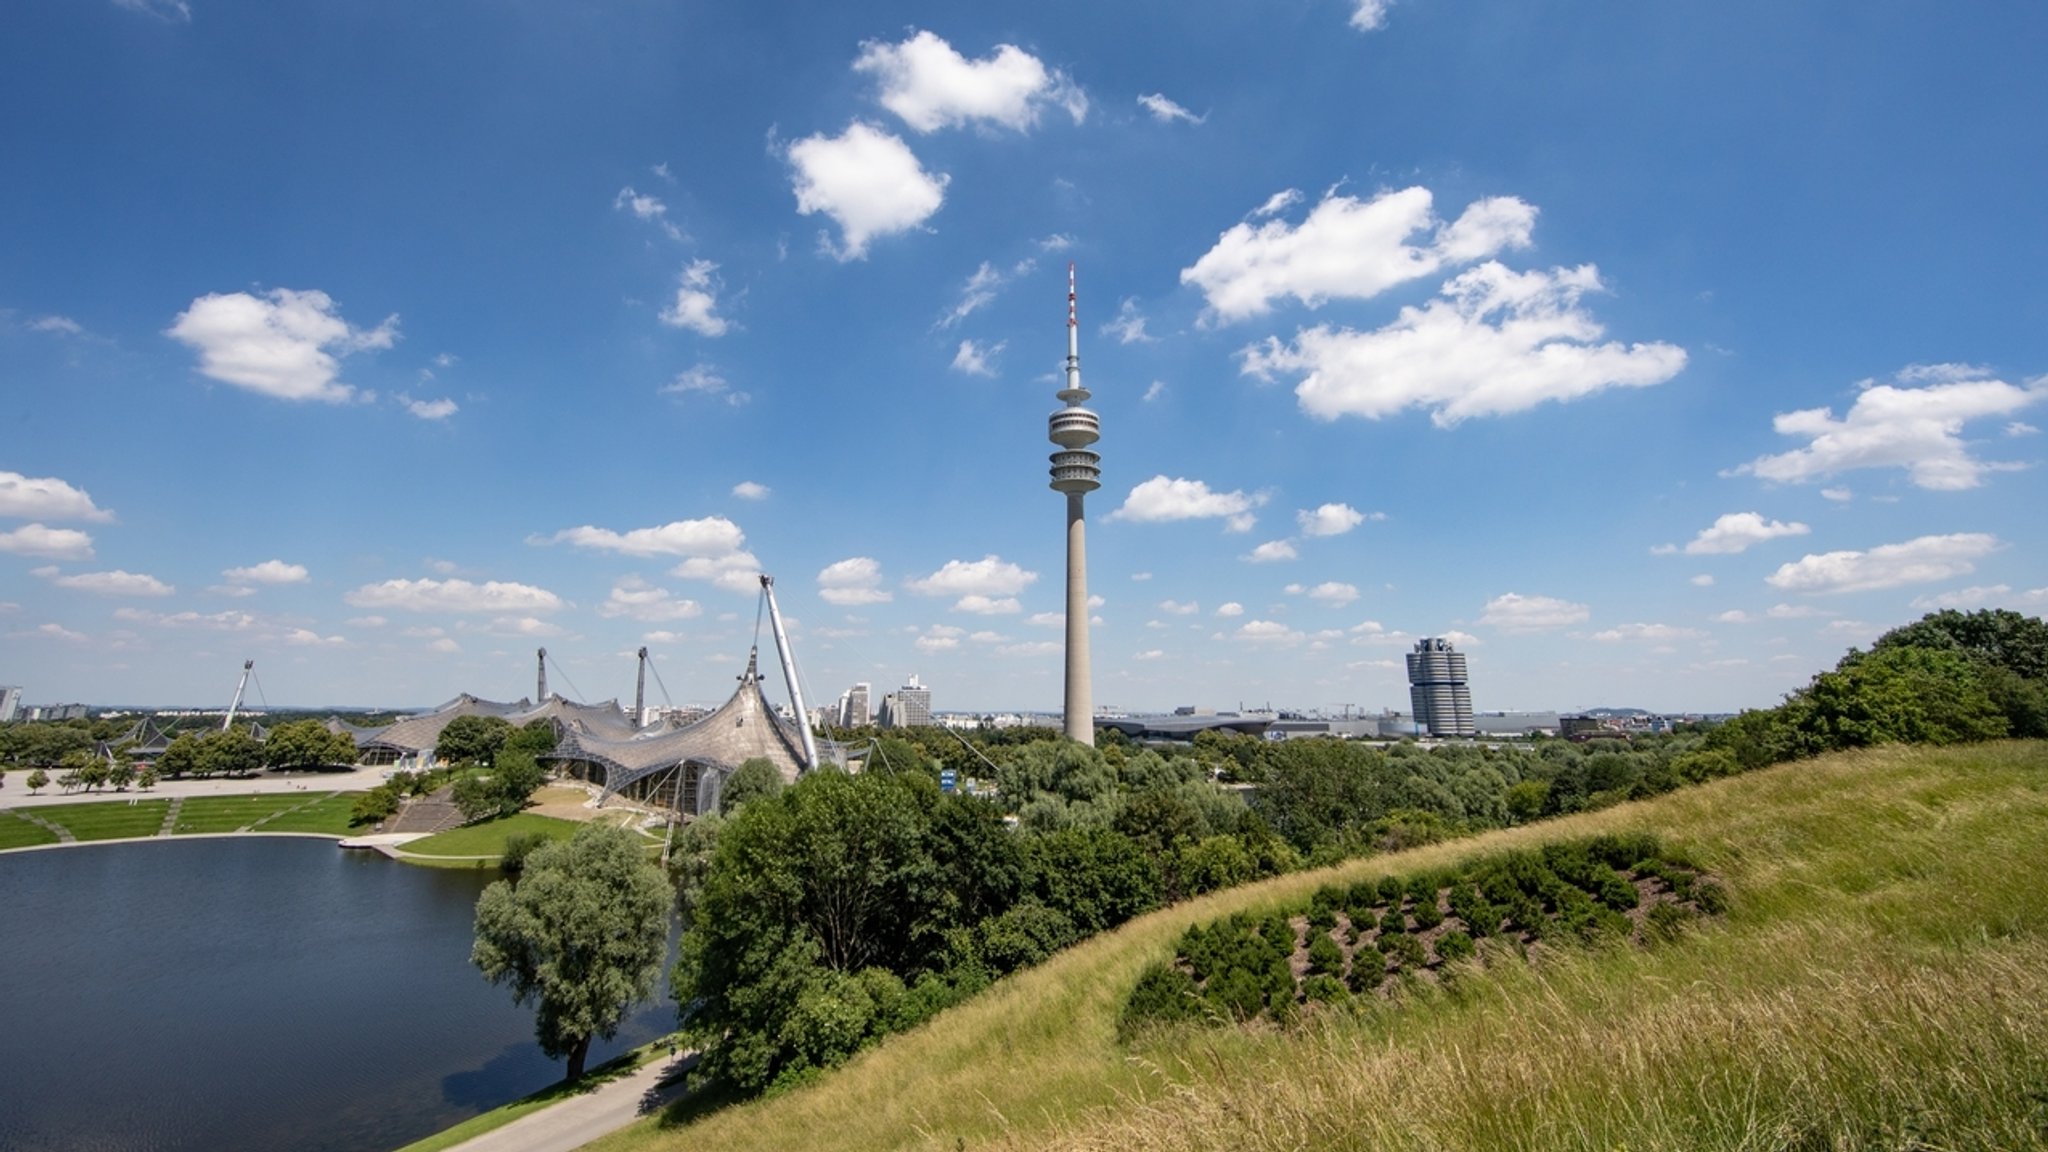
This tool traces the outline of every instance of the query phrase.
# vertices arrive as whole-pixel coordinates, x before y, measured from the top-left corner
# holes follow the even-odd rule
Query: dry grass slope
[[[1790,765],[1616,809],[1227,891],[1146,917],[1016,977],[804,1089],[670,1127],[657,1117],[600,1142],[599,1149],[1075,1148],[1139,1152],[1170,1149],[2048,1149],[2048,825],[2048,744],[2014,743],[1955,750],[1876,750]],[[1507,964],[1354,1013],[1327,1015],[1296,1029],[1183,1029],[1118,1046],[1116,1016],[1143,966],[1168,955],[1186,925],[1303,896],[1320,884],[1434,865],[1495,848],[1619,829],[1646,829],[1689,847],[1730,881],[1734,904],[1725,921],[1649,952],[1620,948],[1553,958],[1539,969]]]

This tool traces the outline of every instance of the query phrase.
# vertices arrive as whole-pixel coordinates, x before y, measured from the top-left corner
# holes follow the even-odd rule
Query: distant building
[[[864,727],[871,723],[871,684],[859,681],[840,696],[834,724],[841,727]]]
[[[912,674],[906,684],[884,698],[880,726],[887,728],[900,728],[929,726],[933,723],[930,689],[922,685],[917,675]]]
[[[1511,736],[1541,733],[1554,735],[1560,727],[1560,715],[1553,711],[1512,711],[1477,713],[1474,718],[1478,733],[1483,736]]]
[[[1465,655],[1454,650],[1449,639],[1427,638],[1416,642],[1415,650],[1406,656],[1411,692],[1411,703],[1417,723],[1424,726],[1432,737],[1471,737],[1477,734],[1467,677]]]
[[[1581,740],[1614,734],[1616,730],[1605,718],[1591,715],[1566,715],[1560,717],[1558,731],[1560,735],[1568,739]]]
[[[14,722],[20,709],[22,690],[19,686],[0,686],[0,723]]]

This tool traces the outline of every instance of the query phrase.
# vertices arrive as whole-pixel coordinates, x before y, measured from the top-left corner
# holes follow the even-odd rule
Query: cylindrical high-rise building
[[[1448,639],[1427,638],[1419,641],[1406,659],[1414,718],[1433,737],[1472,737],[1477,733],[1467,678],[1466,657],[1455,650]]]
[[[1067,568],[1066,573],[1064,730],[1068,738],[1090,746],[1094,745],[1092,690],[1089,645],[1089,610],[1086,574],[1084,495],[1100,487],[1100,455],[1087,448],[1099,439],[1100,420],[1095,413],[1082,406],[1091,396],[1081,383],[1078,352],[1078,328],[1074,265],[1069,263],[1068,338],[1065,386],[1056,397],[1066,405],[1049,416],[1049,439],[1061,449],[1050,455],[1050,488],[1067,496]]]

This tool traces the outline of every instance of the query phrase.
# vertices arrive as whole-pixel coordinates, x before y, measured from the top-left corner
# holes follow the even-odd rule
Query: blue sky
[[[1103,421],[1104,488],[1089,498],[1096,702],[1110,706],[1406,707],[1400,656],[1421,635],[1458,639],[1480,709],[1763,706],[1879,632],[1938,606],[2048,608],[2042,426],[2048,426],[2047,90],[2038,81],[2048,10],[2034,4],[1567,4],[1434,0],[1032,5],[14,0],[0,31],[0,676],[38,702],[220,703],[250,657],[270,703],[407,704],[531,692],[531,649],[544,643],[584,699],[631,695],[634,647],[647,643],[676,702],[722,699],[756,635],[755,571],[772,572],[813,697],[920,674],[939,709],[1058,708],[1063,499],[1045,486],[1070,261],[1078,264],[1082,371]]]

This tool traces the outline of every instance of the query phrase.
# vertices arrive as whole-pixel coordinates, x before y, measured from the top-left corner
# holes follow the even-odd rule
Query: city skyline
[[[1089,391],[1112,437],[1088,535],[1094,703],[1137,712],[1189,704],[1404,708],[1414,642],[1442,636],[1468,657],[1479,711],[1625,706],[1714,712],[1768,704],[1878,633],[1940,607],[2046,609],[2047,226],[2037,209],[2048,113],[2029,48],[2048,37],[2048,11],[2022,6],[1960,14],[1848,4],[1589,11],[1449,0],[1322,0],[1116,9],[1060,2],[967,12],[936,4],[736,10],[373,3],[324,13],[241,0],[22,0],[0,41],[0,89],[23,114],[0,126],[0,381],[0,677],[26,700],[191,705],[224,701],[245,658],[278,702],[390,706],[530,692],[532,649],[545,644],[580,699],[630,698],[643,644],[676,703],[724,700],[756,639],[758,573],[772,573],[812,704],[921,674],[951,711],[1060,708],[1063,542],[1044,488],[1046,395],[1060,386],[1061,277],[1080,264]]]

